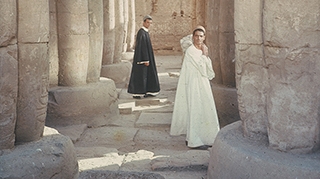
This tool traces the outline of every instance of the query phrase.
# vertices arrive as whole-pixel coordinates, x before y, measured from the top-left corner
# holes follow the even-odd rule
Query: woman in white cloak
[[[170,131],[170,135],[175,136],[183,134],[186,134],[186,142],[188,147],[193,148],[207,146],[212,146],[216,136],[220,128],[214,100],[209,80],[214,78],[215,74],[212,68],[212,63],[208,55],[208,50],[206,46],[203,42],[205,38],[205,29],[198,26],[193,32],[193,43],[185,52],[184,58],[181,70],[175,98],[175,102]]]

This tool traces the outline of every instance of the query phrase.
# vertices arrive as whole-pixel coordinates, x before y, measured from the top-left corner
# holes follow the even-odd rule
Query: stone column
[[[236,75],[238,94],[239,110],[240,116],[243,122],[244,134],[248,137],[257,137],[258,134],[263,136],[267,136],[267,129],[266,92],[268,85],[268,78],[266,64],[264,57],[264,49],[262,45],[263,40],[262,27],[262,1],[239,0],[235,1],[235,7],[236,7],[234,16],[235,20],[235,30],[236,34],[235,38],[236,44]],[[254,16],[251,14],[257,14]]]
[[[106,77],[112,79],[118,87],[124,87],[128,80],[130,74],[131,68],[131,63],[127,61],[122,61],[124,52],[123,54],[124,37],[125,33],[124,32],[124,0],[115,1],[113,0],[105,1],[104,2],[104,45],[102,65],[101,74],[102,77]],[[121,71],[121,74],[118,72]]]
[[[34,0],[24,0],[19,1],[17,9],[19,13],[18,18],[18,42],[19,50],[18,54],[19,62],[19,91],[17,105],[16,142],[26,142],[39,140],[43,133],[47,107],[49,76],[48,46],[49,36],[49,1],[47,0],[40,1]]]
[[[115,45],[114,54],[113,63],[120,63],[121,61],[122,56],[123,52],[124,36],[125,36],[124,29],[124,0],[117,0],[115,6]]]
[[[103,54],[102,65],[105,65],[112,64],[114,60],[115,42],[115,1],[113,0],[103,0],[104,12],[104,35]]]
[[[319,151],[320,143],[320,110],[320,60],[320,20],[320,5],[318,0],[311,0],[307,2],[298,0],[284,1],[271,0],[267,1],[241,0],[235,0],[236,62],[236,77],[242,122],[236,122],[221,129],[218,134],[211,150],[208,172],[208,178],[246,178],[250,179],[263,178],[307,178],[320,178],[320,155]]]
[[[87,82],[98,82],[100,78],[101,68],[102,63],[103,41],[103,0],[90,0],[88,1],[89,5],[89,30],[90,35],[89,48],[89,60],[88,69]]]
[[[136,18],[135,11],[135,0],[128,0],[129,2],[129,8],[128,12],[129,16],[128,23],[128,31],[127,36],[128,34],[127,41],[128,47],[127,51],[130,52],[132,52],[134,49],[135,37],[136,21],[135,16]]]
[[[59,42],[59,86],[54,86],[50,89],[47,115],[46,122],[47,126],[62,125],[87,124],[89,126],[98,126],[105,125],[119,116],[116,87],[114,81],[104,78],[100,78],[102,56],[103,32],[103,24],[102,1],[84,0],[73,0],[67,1],[61,0],[57,0],[57,19]]]
[[[52,85],[58,85],[58,75],[59,65],[58,46],[58,39],[57,24],[56,0],[49,0],[50,18],[50,37],[48,47],[49,45],[49,84]]]
[[[123,7],[124,13],[123,11],[124,17],[124,34],[122,53],[125,53],[127,51],[128,47],[127,41],[128,35],[129,18],[129,4],[128,0],[124,0],[123,4],[124,8]]]
[[[14,133],[16,121],[16,107],[18,88],[18,61],[17,40],[16,36],[17,30],[17,12],[16,1],[9,0],[0,1],[0,19],[0,23],[2,27],[0,30],[0,100],[0,149],[10,149],[14,147],[15,137]]]
[[[86,84],[87,72],[88,68],[89,50],[89,30],[88,7],[88,0],[71,0],[65,1],[61,0],[57,0],[58,39],[59,61],[59,85],[64,86],[77,86]]]
[[[320,4],[318,0],[301,1],[297,0],[291,1],[264,1],[263,30],[265,51],[264,52],[268,71],[268,76],[270,87],[267,94],[268,134],[270,146],[275,149],[288,152],[301,153],[309,153],[317,150],[320,146],[320,100],[320,59]]]

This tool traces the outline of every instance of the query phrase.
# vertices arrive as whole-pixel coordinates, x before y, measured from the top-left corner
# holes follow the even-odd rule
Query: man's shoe
[[[133,96],[134,99],[141,99],[141,96]]]
[[[203,146],[194,147],[190,147],[188,148],[199,150],[206,150],[210,147],[207,145],[201,145]]]
[[[145,94],[144,96],[145,98],[150,97],[155,97],[155,95],[149,94]]]

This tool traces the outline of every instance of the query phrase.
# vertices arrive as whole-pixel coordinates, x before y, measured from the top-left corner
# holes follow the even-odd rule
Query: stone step
[[[169,101],[165,98],[147,98],[145,99],[141,99],[134,101],[125,101],[123,100],[119,102],[119,106],[118,104],[120,114],[130,114],[135,111],[144,111],[148,110],[148,111],[152,110],[155,111],[158,109],[163,108],[168,106],[172,106],[172,102]],[[170,107],[169,109],[165,109],[167,110],[172,113],[172,109]],[[163,110],[162,111],[163,113]]]
[[[135,102],[135,106],[147,106],[156,105],[160,105],[161,103],[160,99],[159,98],[155,98],[153,97],[151,98],[143,98],[139,100],[136,100]]]
[[[135,102],[133,101],[129,102],[123,102],[118,105],[119,109],[119,113],[122,114],[131,114],[133,111],[134,106],[135,108]]]

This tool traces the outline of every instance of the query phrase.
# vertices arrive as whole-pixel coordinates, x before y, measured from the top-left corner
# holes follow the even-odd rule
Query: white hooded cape
[[[186,139],[189,147],[198,147],[202,145],[212,145],[219,130],[220,129],[215,104],[209,80],[214,78],[215,74],[212,68],[212,63],[209,57],[202,55],[202,51],[198,49],[192,44],[186,51],[181,70],[175,98],[175,102],[170,131],[170,135],[177,135],[186,134]]]

